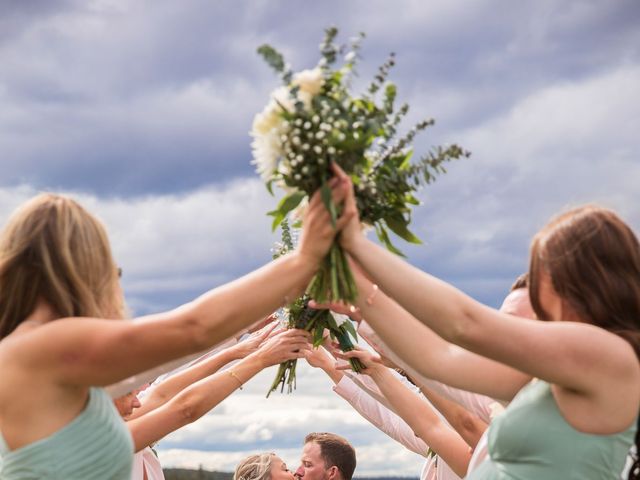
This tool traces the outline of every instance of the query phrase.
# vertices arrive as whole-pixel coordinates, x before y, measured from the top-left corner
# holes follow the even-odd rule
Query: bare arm
[[[248,356],[230,369],[215,374],[191,385],[165,404],[147,413],[127,422],[133,438],[136,452],[141,450],[181,427],[195,421],[216,406],[237,389],[266,367],[294,358],[302,358],[309,349],[309,334],[299,330],[290,330],[270,339],[256,352]]]
[[[305,225],[298,250],[267,265],[239,279],[210,291],[192,302],[169,312],[149,316],[133,322],[77,318],[55,320],[24,334],[3,341],[17,361],[28,370],[41,372],[61,384],[73,386],[108,385],[155,366],[203,349],[233,335],[244,327],[269,314],[286,302],[300,294],[315,272],[319,263],[331,244],[335,231],[318,193],[312,198],[305,219]],[[344,195],[345,187],[334,186],[334,197],[339,204]],[[338,221],[338,228],[348,219],[343,215]]]
[[[444,417],[451,426],[464,440],[471,448],[475,448],[480,438],[489,425],[475,415],[464,408],[460,405],[438,394],[422,384],[418,383],[421,392],[429,401]]]
[[[136,321],[122,321],[81,318],[55,320],[15,339],[22,344],[15,350],[24,352],[23,361],[34,368],[47,369],[53,378],[58,378],[60,383],[74,385],[108,385],[159,364],[202,350],[231,336],[247,325],[279,308],[286,298],[294,298],[312,277],[316,266],[299,254],[293,253],[231,283],[215,289],[188,304],[169,312],[148,316]]]
[[[320,348],[308,352],[306,356],[307,362],[313,367],[322,369],[334,382],[334,391],[351,405],[360,415],[377,428],[409,450],[421,456],[428,457],[430,449],[424,441],[416,436],[409,426],[397,414],[375,399],[364,390],[358,387],[355,382],[341,370],[337,369],[335,360],[324,349]],[[365,375],[358,375],[366,380],[371,378]],[[377,389],[377,385],[372,381],[373,387]]]
[[[131,420],[148,413],[164,404],[185,388],[198,381],[213,374],[232,361],[244,358],[257,350],[260,345],[265,341],[278,324],[274,323],[268,327],[256,332],[243,342],[226,348],[159,383],[144,400],[140,408],[136,409],[129,419]]]
[[[392,373],[388,368],[373,360],[372,354],[360,349],[344,353],[345,358],[359,358],[366,366],[364,373],[369,375],[376,383],[395,411],[428,446],[454,470],[458,476],[464,477],[471,455],[470,448],[460,436],[443,421],[425,401],[405,387]]]
[[[381,338],[377,335],[364,320],[359,325],[357,333],[371,345],[375,345],[375,349],[381,356],[385,357],[407,373],[420,388],[427,388],[444,398],[453,402],[459,405],[476,416],[487,425],[491,420],[491,405],[496,404],[496,400],[487,396],[456,388],[429,378],[419,373],[405,362],[383,342]]]
[[[366,239],[359,230],[355,201],[351,191],[344,206],[354,220],[344,229],[340,237],[343,246],[374,281],[414,317],[446,340],[473,352],[549,382],[562,410],[565,399],[574,413],[564,415],[573,425],[594,433],[605,433],[619,431],[627,427],[637,415],[637,406],[640,399],[640,370],[636,356],[630,344],[617,335],[590,324],[566,321],[544,322],[521,319],[513,322],[510,317],[477,302],[450,285],[415,268],[381,247]],[[367,313],[363,312],[364,317],[373,324]]]
[[[494,398],[509,400],[530,380],[530,376],[500,363],[468,351],[443,339],[420,322],[383,292],[379,290],[372,296],[374,285],[358,268],[353,268],[354,276],[360,294],[355,305],[361,314],[390,349],[402,360],[422,375],[458,388],[482,393]],[[329,305],[335,309],[336,305]]]

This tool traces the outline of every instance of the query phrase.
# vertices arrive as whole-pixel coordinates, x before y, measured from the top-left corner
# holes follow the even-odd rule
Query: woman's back
[[[622,432],[610,435],[596,435],[579,432],[566,422],[558,409],[549,384],[543,381],[534,381],[523,389],[504,412],[492,422],[489,432],[489,458],[468,477],[475,480],[498,479],[535,479],[590,480],[619,479],[625,464],[627,453],[634,442],[635,424]]]
[[[4,439],[0,433],[0,479],[11,480],[48,479],[52,480],[97,479],[128,479],[130,475],[133,455],[133,445],[129,431],[114,406],[111,399],[101,388],[91,388],[87,405],[83,411],[66,426],[48,437],[12,451],[7,446]]]

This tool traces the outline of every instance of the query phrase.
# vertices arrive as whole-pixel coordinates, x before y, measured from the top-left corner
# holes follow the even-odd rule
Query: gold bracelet
[[[373,303],[375,297],[379,289],[378,285],[377,284],[373,284],[371,294],[367,297],[366,302],[367,305],[371,306]]]
[[[242,390],[243,384],[242,380],[238,377],[238,376],[233,370],[229,369],[228,371],[227,369],[228,374],[236,380],[238,381],[239,385],[239,389]]]

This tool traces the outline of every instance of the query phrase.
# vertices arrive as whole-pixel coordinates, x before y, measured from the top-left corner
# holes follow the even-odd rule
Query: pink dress
[[[150,480],[163,480],[165,479],[161,465],[158,459],[150,447],[146,447],[146,448],[138,452],[134,456],[134,460],[131,480],[143,480],[144,476],[144,471],[146,471],[147,479]]]

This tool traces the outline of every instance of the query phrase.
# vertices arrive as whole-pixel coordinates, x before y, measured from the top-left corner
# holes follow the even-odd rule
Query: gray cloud
[[[425,204],[416,210],[412,228],[426,243],[418,247],[397,242],[413,264],[445,279],[486,304],[498,306],[513,278],[527,268],[527,251],[532,235],[555,213],[571,205],[594,201],[616,209],[638,231],[640,224],[640,145],[637,134],[640,74],[640,9],[635,1],[554,1],[519,3],[497,0],[475,2],[405,1],[392,10],[386,1],[306,2],[259,0],[249,4],[230,1],[136,2],[121,0],[22,2],[4,0],[0,22],[0,160],[0,218],[4,218],[20,203],[42,188],[70,191],[103,219],[110,233],[129,303],[138,315],[173,308],[268,261],[273,236],[265,214],[275,204],[252,171],[248,135],[253,115],[261,109],[278,80],[255,54],[255,47],[268,41],[284,52],[297,70],[315,65],[323,27],[336,23],[345,38],[361,30],[367,31],[359,84],[363,84],[391,50],[398,53],[398,65],[392,76],[399,88],[399,97],[412,103],[408,124],[427,114],[439,122],[415,143],[417,153],[442,142],[461,142],[474,156],[450,165],[447,174],[420,194]],[[188,446],[199,462],[223,450],[227,466],[252,449],[283,449],[295,456],[305,431],[323,426],[343,432],[366,453],[370,471],[386,470],[375,457],[388,456],[411,465],[406,474],[418,472],[419,459],[408,460],[402,448],[389,443],[330,393],[330,386],[320,373],[301,367],[298,391],[292,396],[262,398],[274,372],[266,372],[202,421],[164,441],[161,448],[177,462]],[[286,416],[292,403],[297,404],[296,417]]]
[[[549,84],[582,78],[638,59],[637,6],[632,2],[548,2],[522,5],[486,0],[472,6],[447,2],[404,2],[403,8],[389,10],[387,2],[301,4],[293,2],[252,2],[251,7],[235,2],[130,2],[116,1],[81,2],[5,2],[4,10],[17,26],[3,29],[4,41],[0,46],[0,93],[5,107],[0,115],[0,152],[6,172],[1,181],[5,186],[25,181],[39,187],[83,189],[104,195],[186,191],[206,184],[251,175],[247,133],[253,115],[266,101],[267,92],[278,82],[254,52],[257,45],[267,41],[282,49],[297,69],[314,64],[323,27],[334,23],[342,28],[343,39],[363,29],[370,35],[363,51],[362,77],[367,79],[390,50],[398,51],[399,63],[394,76],[402,96],[419,100],[413,104],[417,115],[435,115],[444,129],[468,127],[509,110],[521,97]]]

